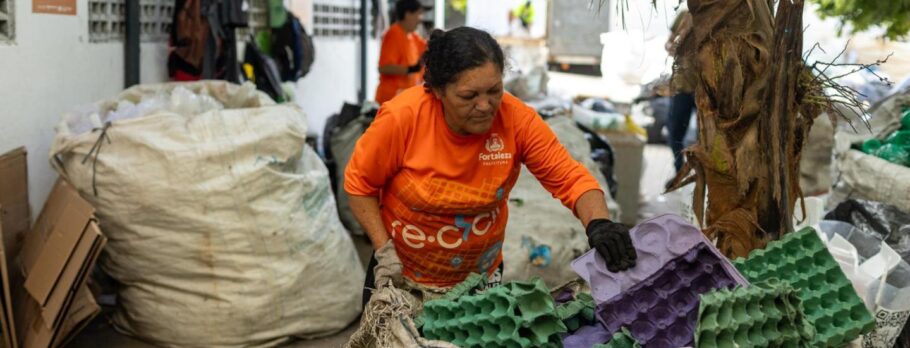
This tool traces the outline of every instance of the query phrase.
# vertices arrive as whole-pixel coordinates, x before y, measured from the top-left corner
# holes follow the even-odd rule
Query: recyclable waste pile
[[[641,223],[630,231],[638,256],[637,265],[626,272],[612,273],[605,270],[603,259],[597,253],[589,252],[573,262],[573,269],[590,284],[596,304],[596,322],[567,333],[562,341],[566,347],[841,347],[874,329],[875,321],[825,245],[811,227],[792,233],[749,256],[732,262],[722,256],[697,228],[678,216],[664,215]]]
[[[894,206],[901,211],[910,212],[910,169],[910,92],[902,92],[891,96],[873,106],[864,116],[861,123],[854,121],[853,126],[847,125],[839,126],[835,135],[834,158],[832,172],[833,183],[827,202],[827,209],[832,210],[839,204],[849,199],[858,199],[883,203]]]
[[[730,289],[748,284],[731,263],[717,251],[698,229],[679,216],[663,215],[641,223],[629,232],[638,255],[636,266],[624,272],[612,273],[606,270],[604,259],[595,252],[589,252],[573,262],[573,269],[591,285],[592,295],[598,304],[596,311],[597,323],[567,336],[563,342],[566,347],[583,347],[612,342],[616,334],[627,330],[633,339],[644,347],[684,347],[693,345],[699,309],[699,296],[717,289]]]
[[[808,228],[789,234],[744,258],[731,261],[720,254],[698,229],[679,216],[663,215],[646,221],[631,229],[630,234],[638,255],[636,265],[627,271],[615,273],[607,271],[602,257],[592,250],[572,262],[572,269],[591,287],[567,292],[564,288],[550,292],[539,277],[526,282],[512,282],[485,290],[478,277],[472,277],[442,298],[424,303],[423,312],[416,321],[427,339],[450,342],[461,347],[588,347],[608,348],[663,347],[842,347],[875,329],[874,319],[846,275],[814,229]]]

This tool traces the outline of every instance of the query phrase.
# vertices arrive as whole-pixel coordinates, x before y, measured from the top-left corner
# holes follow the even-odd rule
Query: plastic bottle
[[[891,144],[903,147],[904,148],[909,151],[908,147],[910,147],[910,130],[901,130],[895,132],[888,137],[885,142],[888,144]]]
[[[861,147],[862,151],[863,152],[867,154],[874,155],[878,149],[882,147],[882,145],[883,145],[881,141],[877,139],[870,139],[863,142],[863,143]]]

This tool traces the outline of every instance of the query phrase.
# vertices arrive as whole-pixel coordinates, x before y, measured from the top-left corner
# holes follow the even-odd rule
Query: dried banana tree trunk
[[[694,181],[696,185],[693,205],[708,238],[717,239],[717,247],[728,257],[746,256],[750,250],[764,247],[767,243],[792,229],[790,221],[796,198],[800,196],[798,173],[799,154],[814,115],[799,116],[801,85],[807,84],[803,78],[809,75],[802,62],[802,0],[780,0],[775,17],[770,0],[687,0],[694,24],[691,32],[679,45],[675,78],[689,80],[694,87],[699,120],[698,143],[686,151],[687,165],[678,175],[674,189]]]

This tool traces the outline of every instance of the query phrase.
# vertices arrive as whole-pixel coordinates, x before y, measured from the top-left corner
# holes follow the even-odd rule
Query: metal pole
[[[367,44],[368,36],[367,13],[368,0],[361,0],[360,3],[360,86],[358,95],[360,104],[362,105],[366,102],[367,74]]]
[[[139,1],[129,0],[126,3],[125,62],[125,73],[124,77],[125,87],[128,88],[139,83],[140,79],[140,10]]]
[[[441,29],[446,29],[445,23],[445,19],[446,1],[444,0],[435,0],[434,7],[434,27]]]

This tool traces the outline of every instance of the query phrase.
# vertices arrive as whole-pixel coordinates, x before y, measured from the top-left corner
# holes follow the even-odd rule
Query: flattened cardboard
[[[61,245],[67,246],[66,240],[54,235],[67,233],[79,236],[66,247],[67,253],[62,266],[53,276],[46,279],[52,279],[47,300],[57,301],[58,288],[68,294],[65,298],[56,319],[59,323],[45,323],[43,307],[23,285],[12,290],[15,307],[16,330],[21,348],[40,348],[57,347],[63,344],[90,321],[100,310],[94,298],[86,299],[92,294],[89,290],[83,291],[90,272],[107,241],[92,218],[92,208],[81,199],[73,188],[62,180],[58,180],[41,213],[32,231],[27,235],[20,258],[21,272],[12,272],[22,274],[24,279],[43,273],[42,268],[54,270],[49,263],[59,260],[58,256],[48,251]],[[91,248],[87,258],[80,259],[81,255],[73,255],[81,243],[82,236],[87,233],[100,236]],[[77,271],[74,282],[68,282],[71,271],[70,267],[75,267]]]
[[[60,347],[69,341],[95,317],[100,313],[100,309],[87,285],[88,273],[86,270],[78,284],[73,284],[74,289],[79,289],[73,292],[74,296],[69,296],[62,309],[63,319],[57,329],[51,329],[44,319],[41,308],[33,298],[25,291],[21,291],[20,297],[24,302],[20,308],[23,312],[24,322],[29,324],[20,328],[20,336],[22,341],[21,348],[37,348]],[[102,234],[98,241],[93,255],[86,260],[84,269],[88,270],[92,269],[107,240]],[[93,221],[90,228],[99,233],[97,226]]]
[[[92,293],[87,286],[83,286],[77,293],[74,301],[69,313],[60,328],[52,343],[52,347],[64,347],[75,338],[76,334],[81,331],[101,312],[101,308],[97,303]]]
[[[34,299],[26,295],[25,315],[29,324],[22,335],[22,348],[37,348],[60,347],[69,341],[95,317],[100,313],[100,309],[91,292],[83,279],[83,283],[78,287],[79,291],[75,292],[75,296],[71,297],[64,307],[63,312],[66,313],[63,320],[57,329],[50,329],[41,314],[41,308]],[[101,247],[106,243],[106,238],[101,238]],[[93,267],[94,262],[90,262],[89,268]]]
[[[6,252],[7,266],[13,265],[13,260],[18,256],[23,240],[30,227],[30,211],[28,195],[27,166],[27,153],[24,146],[1,155],[0,156],[0,226],[4,232],[1,240]]]
[[[42,315],[49,328],[53,328],[59,325],[61,319],[62,309],[67,299],[75,295],[75,291],[79,289],[76,285],[81,284],[82,276],[84,280],[85,270],[85,266],[93,262],[92,257],[97,254],[99,240],[101,236],[94,222],[91,222],[89,227],[86,228],[66,265],[56,284],[51,291],[47,302],[42,309]]]
[[[2,335],[3,341],[2,340],[3,347],[11,348],[15,346],[15,338],[14,331],[12,327],[11,304],[11,300],[9,300],[9,293],[8,289],[9,279],[8,273],[5,262],[5,256],[1,243],[0,245],[0,291],[3,291],[0,295],[3,299],[0,303],[0,335]]]
[[[53,323],[46,322],[46,324],[51,324],[50,328],[57,328],[60,332],[60,327],[66,319],[68,315],[71,315],[71,307],[76,299],[78,290],[87,284],[90,273],[108,240],[101,233],[95,222],[92,222],[89,229],[86,233],[96,236],[90,252],[86,258],[75,279],[71,284],[69,289],[66,294],[62,307],[55,315],[52,311],[49,316],[55,317]],[[43,310],[42,315],[45,315]]]
[[[21,347],[26,348],[44,348],[48,347],[52,340],[53,332],[44,325],[40,311],[40,307],[25,291],[25,302],[19,310],[23,311],[25,317],[25,321],[23,327],[23,331],[20,335]]]
[[[62,190],[56,191],[48,200],[64,200],[65,204],[61,215],[52,217],[56,222],[50,231],[47,241],[39,254],[37,262],[31,272],[26,278],[25,287],[29,293],[41,306],[45,306],[54,287],[58,285],[58,281],[71,257],[83,233],[88,227],[94,210],[90,204],[79,196],[77,192],[68,185]]]
[[[20,256],[20,264],[23,275],[27,276],[35,265],[46,241],[59,216],[63,214],[67,201],[59,198],[66,196],[66,190],[71,189],[67,183],[63,180],[58,180],[49,195],[31,231],[25,235]]]

